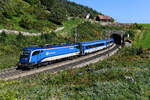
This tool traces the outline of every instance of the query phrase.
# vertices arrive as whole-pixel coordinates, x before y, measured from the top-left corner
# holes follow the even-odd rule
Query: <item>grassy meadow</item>
[[[131,48],[122,48],[116,55],[96,64],[92,64],[83,68],[74,69],[70,69],[62,72],[58,72],[57,74],[47,73],[42,73],[33,77],[24,78],[20,80],[8,81],[1,81],[0,84],[0,98],[3,100],[46,100],[44,99],[58,100],[62,99],[71,100],[77,99],[78,100],[89,100],[93,99],[97,100],[101,99],[102,100],[119,100],[117,99],[124,100],[149,100],[150,92],[150,61],[149,54],[150,56],[150,51],[145,50],[145,51],[139,49]]]
[[[93,99],[97,100],[101,99],[102,100],[118,100],[116,99],[125,100],[149,100],[150,96],[150,77],[149,79],[150,73],[150,51],[145,48],[149,48],[147,41],[149,41],[149,29],[145,28],[141,30],[135,28],[130,30],[134,31],[130,33],[133,35],[133,40],[136,44],[132,47],[126,48],[122,48],[116,55],[109,58],[103,61],[93,64],[86,66],[83,68],[73,69],[69,69],[55,74],[49,73],[43,73],[30,77],[25,78],[18,80],[8,81],[0,80],[0,100],[43,100],[47,99],[56,100],[62,99],[71,100],[77,99],[78,100],[89,100]],[[114,30],[112,29],[122,30],[122,27],[115,27],[101,26],[98,24],[93,24],[89,22],[82,23],[81,19],[72,19],[72,20],[64,22],[64,29],[55,33],[54,32],[43,34],[40,36],[23,36],[22,34],[16,35],[9,34],[9,35],[3,34],[5,33],[0,34],[0,70],[5,68],[9,68],[15,65],[19,59],[19,56],[22,49],[27,46],[47,44],[62,43],[74,42],[74,36],[75,30],[77,31],[79,36],[78,41],[85,41],[101,39],[105,39],[105,34],[104,30]],[[146,43],[144,45],[143,39]]]
[[[142,24],[142,25],[144,29],[144,30],[139,33],[137,37],[136,45],[139,49],[139,47],[144,48],[150,48],[150,24]]]

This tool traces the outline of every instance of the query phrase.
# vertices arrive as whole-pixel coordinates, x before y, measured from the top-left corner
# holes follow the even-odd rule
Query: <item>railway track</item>
[[[99,51],[95,53],[89,54],[88,55],[79,57],[75,59],[71,60],[62,61],[57,63],[52,64],[42,67],[29,70],[17,70],[16,67],[14,67],[0,71],[0,79],[3,80],[11,80],[18,79],[24,77],[30,76],[43,72],[55,72],[63,70],[70,68],[74,68],[81,67],[88,65],[92,63],[99,62],[97,61],[102,60],[112,55],[116,52],[118,51],[119,46],[115,44],[114,45],[106,49]]]

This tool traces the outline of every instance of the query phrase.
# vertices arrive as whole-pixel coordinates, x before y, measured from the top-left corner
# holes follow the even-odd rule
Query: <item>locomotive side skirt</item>
[[[78,54],[81,52],[76,52],[74,53],[66,54],[62,55],[49,57],[42,60],[41,62],[51,61],[55,60],[69,57],[74,56],[80,55]]]

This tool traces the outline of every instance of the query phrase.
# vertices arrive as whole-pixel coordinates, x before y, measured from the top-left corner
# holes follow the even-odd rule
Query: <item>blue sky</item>
[[[79,4],[85,5],[98,11],[99,12],[104,13],[102,14],[108,15],[112,17],[118,21],[118,22],[129,23],[150,23],[150,0],[71,0],[69,1],[73,1]]]

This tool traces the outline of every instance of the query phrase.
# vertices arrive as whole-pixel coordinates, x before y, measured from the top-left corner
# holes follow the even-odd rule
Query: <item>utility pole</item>
[[[75,29],[75,44],[77,41],[78,34],[77,31],[77,26]]]
[[[78,34],[79,36],[77,29],[79,24],[77,24],[75,28],[75,32],[74,37],[75,43],[78,42],[78,36],[79,38]],[[82,20],[81,23],[84,23],[84,20]]]

